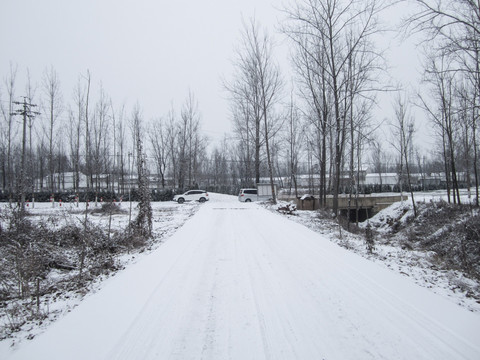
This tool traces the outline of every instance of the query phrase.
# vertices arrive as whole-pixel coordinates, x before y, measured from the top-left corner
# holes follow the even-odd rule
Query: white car
[[[174,196],[173,201],[180,203],[178,204],[182,204],[187,201],[198,201],[201,203],[205,202],[209,200],[209,196],[207,192],[203,190],[192,190],[188,191],[183,194],[179,194]]]

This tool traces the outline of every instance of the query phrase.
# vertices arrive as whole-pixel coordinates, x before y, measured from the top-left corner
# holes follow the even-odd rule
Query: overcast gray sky
[[[130,105],[138,101],[143,110],[146,119],[166,113],[173,102],[178,109],[191,88],[198,100],[204,130],[211,136],[229,130],[228,114],[220,79],[222,74],[227,74],[231,69],[230,60],[240,32],[242,14],[246,19],[254,14],[267,26],[273,26],[275,15],[269,0],[248,0],[236,1],[214,0],[204,1],[186,0],[164,1],[138,0],[90,0],[74,1],[52,0],[1,0],[0,17],[0,38],[1,50],[0,63],[2,77],[7,76],[10,62],[18,65],[19,81],[17,88],[23,89],[22,76],[27,67],[38,82],[45,67],[52,65],[59,73],[65,100],[69,100],[79,74],[90,70],[94,87],[101,81],[107,93],[112,97],[115,105],[125,101]]]
[[[220,138],[231,129],[227,98],[221,82],[222,76],[229,77],[233,67],[231,61],[234,56],[234,48],[238,45],[242,26],[242,17],[247,20],[254,15],[259,22],[280,40],[281,36],[275,33],[275,25],[282,16],[275,8],[285,1],[262,0],[210,0],[206,1],[188,0],[163,1],[143,0],[84,0],[80,1],[50,0],[0,0],[0,74],[3,79],[8,74],[10,63],[18,66],[17,95],[23,95],[25,73],[28,68],[34,81],[39,82],[45,67],[53,66],[59,74],[65,103],[71,101],[73,88],[80,74],[90,70],[92,77],[92,86],[97,89],[101,80],[105,90],[117,106],[125,101],[128,111],[138,100],[146,120],[166,114],[172,105],[179,110],[190,89],[196,95],[202,117],[202,127],[206,134],[214,140]],[[388,54],[393,78],[413,83],[418,76],[417,55],[412,45],[400,45],[396,39],[384,39],[382,45],[389,44],[390,50]],[[278,59],[284,68],[290,63],[286,57],[288,51],[285,44],[278,54]],[[380,118],[389,116],[387,99],[383,99],[383,109],[374,116]],[[389,22],[398,20],[398,9],[385,15],[392,18]]]

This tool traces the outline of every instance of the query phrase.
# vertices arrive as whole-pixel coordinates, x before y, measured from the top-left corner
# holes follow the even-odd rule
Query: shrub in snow
[[[371,254],[375,250],[375,246],[374,235],[372,227],[369,221],[367,224],[365,228],[365,240],[367,251]]]
[[[480,216],[476,215],[465,221],[463,236],[460,237],[460,258],[462,262],[462,266],[466,269],[468,273],[472,273],[478,278],[480,278]]]
[[[392,216],[382,216],[386,226],[390,229],[391,239],[395,241],[405,250],[412,250],[433,251],[437,255],[439,264],[444,268],[461,270],[473,277],[480,279],[480,216],[476,211],[472,212],[472,208],[468,205],[449,204],[444,201],[432,202],[426,203],[418,203],[418,216],[414,219],[410,217],[411,209],[398,207]],[[380,215],[374,220],[379,223]],[[379,228],[384,227],[380,223]]]
[[[7,298],[18,297],[23,298],[32,294],[35,288],[35,279],[45,277],[49,260],[48,249],[43,238],[46,234],[43,228],[39,228],[31,222],[20,211],[12,210],[11,212],[2,214],[2,222],[7,225],[0,233],[0,282],[2,285],[0,292],[0,300],[4,300]]]
[[[128,212],[120,206],[116,204],[111,202],[107,202],[102,204],[101,208],[92,210],[92,214],[110,215],[113,214],[124,214]]]

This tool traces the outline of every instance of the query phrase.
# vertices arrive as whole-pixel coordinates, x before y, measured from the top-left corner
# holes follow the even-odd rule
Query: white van
[[[241,202],[248,202],[257,201],[257,189],[251,188],[249,189],[240,189],[239,195],[238,196],[238,200]]]

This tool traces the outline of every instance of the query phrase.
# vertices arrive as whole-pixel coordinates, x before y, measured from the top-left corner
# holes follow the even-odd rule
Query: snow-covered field
[[[79,305],[32,340],[23,342],[13,347],[0,347],[0,358],[13,359],[410,359],[480,359],[480,313],[471,311],[417,284],[408,276],[404,276],[338,246],[330,241],[339,229],[326,229],[323,235],[266,210],[258,204],[241,204],[233,197],[212,195],[210,202],[203,205],[175,206],[191,215],[189,208],[200,210],[160,246],[147,254],[139,256],[124,270],[104,281],[96,292],[87,296]]]

